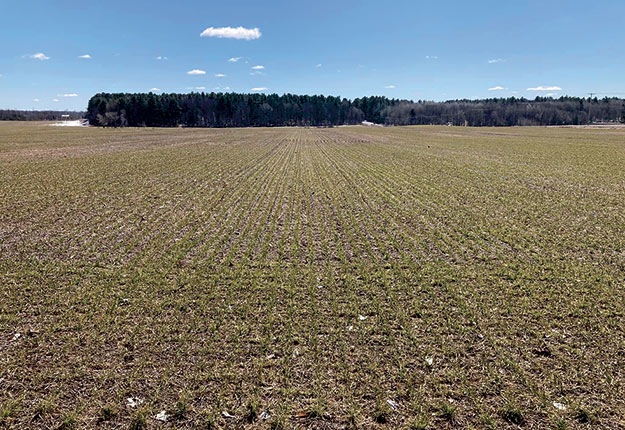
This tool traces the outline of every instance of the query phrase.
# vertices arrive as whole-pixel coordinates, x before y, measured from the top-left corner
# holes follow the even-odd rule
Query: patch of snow
[[[553,406],[557,409],[561,411],[562,411],[566,410],[566,406],[564,404],[557,402],[553,402]]]
[[[139,398],[135,397],[130,397],[126,399],[127,403],[126,401],[127,406],[135,408],[133,407],[135,407],[143,403],[143,400]]]
[[[88,122],[87,122],[80,120],[73,120],[69,121],[64,121],[58,122],[54,124],[51,124],[51,126],[64,127],[82,127],[88,125]]]
[[[156,420],[160,421],[165,422],[168,420],[169,416],[164,409],[162,411],[158,413],[155,417]]]

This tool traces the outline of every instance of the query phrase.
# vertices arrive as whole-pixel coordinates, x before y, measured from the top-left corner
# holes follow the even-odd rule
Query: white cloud
[[[269,89],[265,87],[255,87],[254,89],[253,87],[251,91],[265,91]]]
[[[195,69],[192,70],[187,72],[188,75],[204,75],[207,73],[203,70]]]
[[[228,86],[221,88],[224,90],[230,90],[230,87]]]
[[[207,88],[203,86],[197,86],[191,89],[198,90],[204,90]]]
[[[161,89],[154,87],[155,88],[151,88],[150,91],[151,92],[160,92],[161,90]]]
[[[537,86],[539,87],[535,87],[527,88],[527,91],[561,91],[562,89],[561,87],[557,86]]]
[[[85,54],[80,56],[77,58],[85,59],[89,59],[93,58],[89,55],[91,54]]]
[[[490,64],[492,64],[504,62],[506,61],[503,59],[498,58],[496,59],[489,59],[488,62]]]
[[[318,68],[322,67],[322,64],[320,63],[318,64],[314,67]]]
[[[396,88],[395,85],[388,85],[383,88],[389,89],[393,89]]]
[[[157,60],[161,61],[168,60],[168,57],[162,56],[158,56],[154,58],[158,59]]]
[[[506,90],[508,89],[501,86],[496,86],[494,87],[488,88],[488,91],[497,91]]]
[[[226,77],[227,75],[220,73],[213,75],[218,78]]]
[[[231,38],[236,39],[250,40],[257,39],[261,37],[261,31],[257,28],[249,29],[241,26],[236,28],[230,27],[222,27],[218,28],[210,27],[203,31],[200,36],[203,37]]]
[[[59,99],[56,99],[56,98],[51,101],[55,102],[59,102]]]
[[[237,62],[243,58],[241,57],[233,57],[228,60],[229,62],[233,62],[233,63]]]
[[[439,58],[438,56],[432,56],[428,55],[424,57],[427,59],[430,59],[435,60]]]
[[[39,102],[39,99],[35,98],[34,100],[33,98],[33,102]]]
[[[37,53],[29,56],[31,59],[35,59],[43,61],[44,60],[48,60],[51,58],[42,53]]]
[[[78,97],[78,94],[74,93],[65,93],[67,94],[63,94],[62,97]]]
[[[260,65],[255,65],[257,66],[253,66],[252,69],[255,70],[261,70],[265,68],[264,66]]]

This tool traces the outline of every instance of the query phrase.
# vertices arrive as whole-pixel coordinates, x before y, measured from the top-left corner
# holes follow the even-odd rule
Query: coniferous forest
[[[63,111],[39,111],[31,110],[33,111],[23,110],[0,110],[0,121],[51,121],[64,119],[62,115],[69,115],[66,119],[75,120],[83,118],[85,116],[85,112]]]
[[[540,97],[531,100],[513,97],[476,100],[457,100],[442,102],[400,100],[377,96],[357,98],[353,100],[338,97],[317,95],[212,93],[169,94],[139,93],[135,94],[123,93],[112,94],[100,93],[90,99],[86,116],[91,125],[121,127],[130,126],[169,127],[181,126],[192,127],[304,126],[328,126],[360,123],[366,120],[377,124],[392,125],[421,125],[425,124],[483,126],[564,125],[579,125],[600,122],[625,122],[625,100],[617,98],[590,98],[562,97],[557,99]]]

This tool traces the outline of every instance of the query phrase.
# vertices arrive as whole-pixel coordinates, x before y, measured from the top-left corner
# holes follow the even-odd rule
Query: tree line
[[[65,111],[44,111],[12,110],[0,110],[0,121],[47,121],[67,119],[75,120],[84,118],[85,114],[84,112]],[[63,118],[62,115],[69,115],[69,118]]]
[[[92,97],[89,102],[86,117],[92,125],[120,127],[132,126],[167,127],[183,126],[190,127],[304,126],[329,126],[347,124],[358,124],[364,121],[388,125],[415,125],[432,124],[436,125],[499,126],[588,124],[598,122],[625,122],[625,100],[617,98],[590,98],[562,97],[555,99],[548,97],[537,97],[532,100],[512,97],[477,100],[455,100],[443,102],[399,100],[378,96],[351,99],[320,95],[211,93],[170,94],[138,93],[100,93]]]

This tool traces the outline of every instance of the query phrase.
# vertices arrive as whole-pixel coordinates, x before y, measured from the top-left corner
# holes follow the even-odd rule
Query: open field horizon
[[[520,127],[476,128],[432,126],[383,127],[192,129],[61,127],[13,122],[0,124],[0,425],[9,428],[414,428],[625,428],[625,325],[625,129]]]

